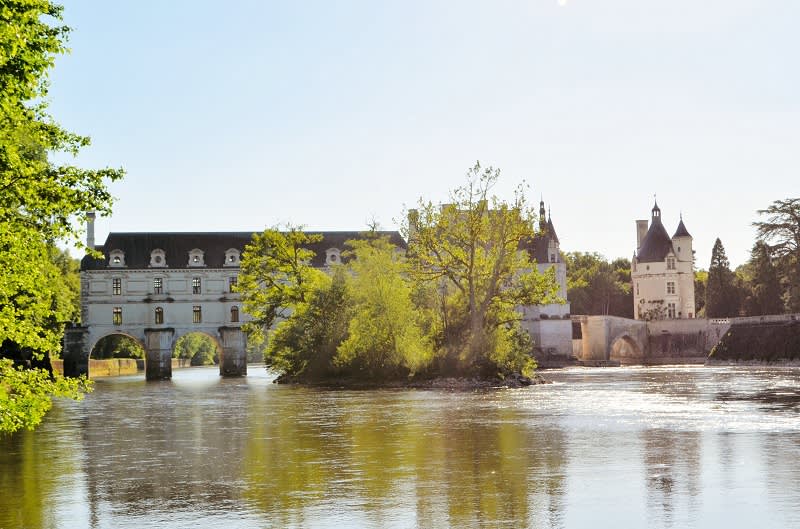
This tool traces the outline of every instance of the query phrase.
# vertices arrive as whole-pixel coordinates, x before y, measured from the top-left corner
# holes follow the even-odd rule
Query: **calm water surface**
[[[251,366],[247,379],[220,379],[215,368],[177,370],[172,381],[147,383],[140,376],[101,380],[84,402],[59,401],[40,429],[0,439],[0,528],[173,528],[459,527],[601,528],[605,527],[800,528],[800,369],[678,368],[578,369],[546,372],[554,384],[523,389],[474,392],[399,390],[373,391],[335,391],[276,386],[263,369]]]

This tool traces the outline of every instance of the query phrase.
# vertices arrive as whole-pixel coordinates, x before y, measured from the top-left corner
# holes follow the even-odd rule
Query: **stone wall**
[[[704,363],[711,350],[728,330],[731,324],[729,320],[686,319],[664,320],[648,322],[648,352],[646,356],[646,363],[651,365],[670,364]]]
[[[105,359],[101,360],[89,359],[89,378],[115,376],[134,375],[138,372],[136,359]],[[63,360],[51,360],[54,371],[63,374]]]

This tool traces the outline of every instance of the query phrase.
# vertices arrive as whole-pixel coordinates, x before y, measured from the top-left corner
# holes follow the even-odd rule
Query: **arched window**
[[[239,266],[240,260],[240,253],[238,249],[234,248],[230,248],[225,252],[225,256],[224,267],[235,267]]]
[[[125,267],[125,256],[123,250],[112,250],[109,254],[109,267]]]
[[[200,249],[196,248],[189,251],[189,256],[188,267],[201,267],[205,266],[204,259],[204,252]]]
[[[155,249],[151,251],[150,267],[166,267],[166,258],[165,251],[161,249]]]
[[[231,318],[231,322],[239,322],[239,310],[237,306],[232,306],[230,310]]]
[[[155,324],[163,324],[164,322],[164,313],[163,308],[159,307],[155,308]]]

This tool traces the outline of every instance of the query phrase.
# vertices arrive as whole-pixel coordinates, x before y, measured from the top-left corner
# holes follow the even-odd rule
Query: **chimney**
[[[637,252],[641,245],[643,240],[648,230],[648,220],[636,220],[637,236]]]
[[[89,249],[94,249],[95,245],[95,239],[94,224],[96,216],[95,212],[89,212],[86,214],[87,218],[87,225],[86,244]]]

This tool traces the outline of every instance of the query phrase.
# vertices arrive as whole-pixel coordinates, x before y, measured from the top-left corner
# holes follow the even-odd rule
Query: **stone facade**
[[[649,229],[647,220],[636,220],[637,232],[637,248],[632,260],[631,274],[634,304],[634,318],[639,319],[690,319],[695,317],[694,273],[694,252],[692,248],[693,240],[681,219],[675,234],[670,238],[661,222],[661,211],[657,204],[653,207]]]
[[[104,255],[100,258],[85,256],[81,263],[81,308],[83,327],[74,330],[72,340],[82,340],[86,358],[74,358],[75,366],[88,366],[88,354],[103,337],[115,334],[127,335],[140,343],[147,353],[146,374],[148,379],[171,378],[171,356],[177,340],[186,334],[200,332],[216,340],[220,354],[220,374],[224,376],[246,375],[246,339],[240,326],[251,318],[242,309],[240,294],[233,291],[240,269],[240,258],[252,236],[253,232],[226,232],[221,233],[111,233],[103,245],[93,247]],[[324,268],[338,261],[346,241],[360,236],[359,232],[323,232],[321,241],[310,245],[316,256],[312,262],[313,266]],[[398,232],[385,232],[392,243],[405,248],[405,243]],[[92,244],[94,229],[90,220],[87,242]]]

